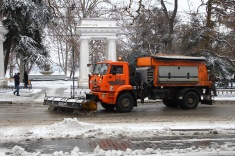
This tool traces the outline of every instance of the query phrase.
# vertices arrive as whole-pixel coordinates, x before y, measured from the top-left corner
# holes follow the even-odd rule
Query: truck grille
[[[146,84],[150,84],[153,83],[154,77],[154,71],[152,67],[138,67],[140,68],[136,68],[136,70],[139,74],[140,72],[141,80],[142,82]]]

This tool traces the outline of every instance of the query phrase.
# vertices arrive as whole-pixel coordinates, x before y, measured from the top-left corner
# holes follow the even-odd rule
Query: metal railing
[[[74,93],[75,97],[73,98],[85,98],[86,96],[86,94],[91,93],[90,89],[82,89],[77,87],[79,86],[74,86]],[[73,95],[73,87],[71,84],[70,89],[70,94],[72,98]]]
[[[217,91],[216,91],[218,96],[232,97],[235,97],[235,89],[217,89]]]
[[[221,89],[235,89],[235,80],[233,79],[228,80],[230,79],[220,79],[222,80],[218,80],[216,83],[216,88]]]
[[[220,96],[230,97],[234,96],[235,98],[235,86],[229,87],[231,88],[222,89],[224,88],[216,87],[217,89],[217,95]],[[75,96],[75,98],[85,98],[87,93],[91,93],[90,89],[81,89],[77,87],[79,86],[74,86]],[[15,86],[8,86],[6,87],[0,87],[0,93],[5,93],[10,92],[15,90]],[[20,89],[21,91],[25,91],[29,90],[28,91],[32,90],[32,85],[28,86],[28,88],[26,88],[22,85],[20,85]],[[72,85],[70,88],[70,95],[72,98],[72,93],[73,87]]]
[[[0,87],[0,93],[3,93],[13,91],[15,90],[15,86],[11,85],[12,86]],[[28,90],[28,91],[32,90],[32,84],[28,85],[26,88],[24,85],[20,85],[19,88],[21,90],[26,90],[24,91]]]

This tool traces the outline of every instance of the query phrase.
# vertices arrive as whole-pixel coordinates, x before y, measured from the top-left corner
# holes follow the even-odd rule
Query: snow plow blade
[[[93,100],[89,100],[77,99],[71,98],[55,97],[47,97],[47,95],[44,99],[44,101],[43,105],[46,105],[56,107],[60,107],[69,108],[87,111],[91,111],[95,112],[97,109],[97,103]]]

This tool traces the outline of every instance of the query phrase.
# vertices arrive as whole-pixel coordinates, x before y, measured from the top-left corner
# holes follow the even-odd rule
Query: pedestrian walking
[[[15,85],[15,89],[17,89],[13,92],[14,96],[16,92],[17,93],[16,96],[20,96],[19,93],[20,77],[20,73],[16,74],[14,77]]]
[[[28,74],[26,70],[24,73],[24,87],[27,88],[28,86]]]
[[[214,74],[215,73],[210,72],[209,76],[209,80],[213,81],[212,82],[212,89],[215,97],[216,95],[217,97],[217,93],[215,84],[217,80],[217,79]]]

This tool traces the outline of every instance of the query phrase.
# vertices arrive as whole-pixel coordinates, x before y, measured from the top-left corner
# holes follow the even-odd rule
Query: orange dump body
[[[155,81],[153,83],[155,87],[159,86],[169,86],[167,87],[174,86],[211,86],[212,82],[208,79],[208,75],[206,66],[205,62],[205,58],[201,57],[172,56],[157,56],[155,57],[143,57],[137,58],[137,63],[136,61],[137,67],[141,68],[142,67],[150,67],[154,74],[153,80]]]

